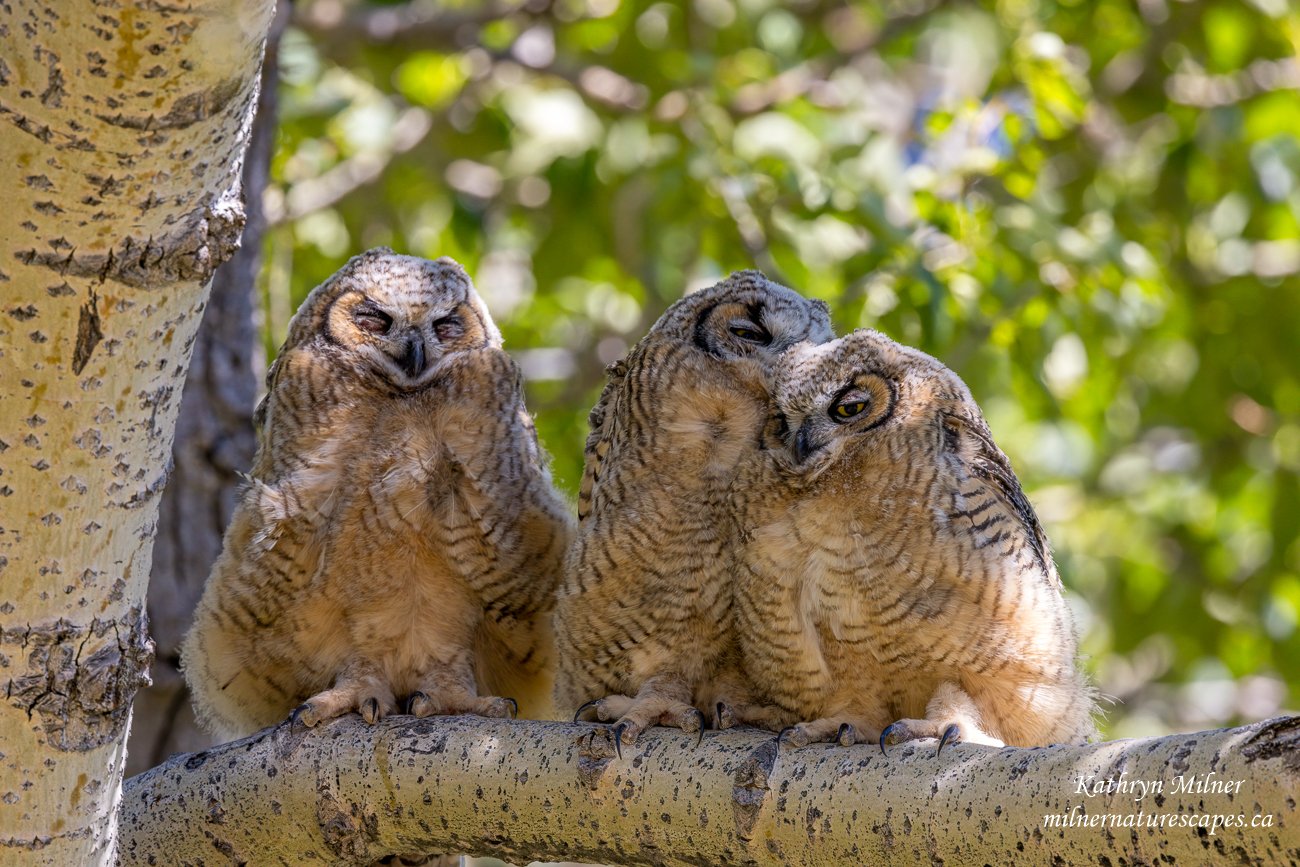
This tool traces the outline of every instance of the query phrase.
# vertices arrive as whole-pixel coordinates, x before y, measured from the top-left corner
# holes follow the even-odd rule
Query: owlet
[[[554,678],[550,614],[573,524],[553,489],[531,418],[524,405],[519,368],[501,349],[501,336],[463,269],[449,258],[429,261],[378,249],[357,256],[308,296],[290,324],[288,338],[268,376],[268,394],[258,409],[260,448],[182,650],[182,663],[200,716],[217,735],[236,737],[279,721],[292,711],[307,726],[355,710],[371,723],[403,706],[416,716],[463,713],[505,717],[516,699],[525,713],[546,714]]]
[[[1093,735],[1094,694],[1076,665],[1076,636],[1044,531],[966,386],[954,373],[926,354],[864,329],[824,345],[795,347],[783,359],[774,390],[774,414],[762,450],[742,471],[743,566],[737,585],[737,622],[745,670],[759,690],[797,724],[783,739],[795,745],[821,740],[897,742],[922,737],[1024,746],[1083,741]]]
[[[645,727],[659,723],[701,732],[706,720],[699,708],[728,708],[726,721],[746,720],[747,700],[735,660],[732,626],[732,588],[738,539],[732,497],[735,471],[757,447],[766,416],[773,363],[783,350],[802,341],[831,339],[828,311],[822,302],[808,300],[750,270],[675,302],[622,361],[610,367],[608,383],[591,415],[579,504],[579,526],[556,607],[557,705],[561,712],[592,704],[599,720],[616,720],[615,744],[632,743]]]

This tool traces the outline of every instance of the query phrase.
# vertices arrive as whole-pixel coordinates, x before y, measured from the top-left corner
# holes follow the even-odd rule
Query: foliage
[[[450,255],[468,266],[529,378],[529,399],[561,485],[576,488],[587,411],[599,391],[602,365],[618,358],[674,298],[735,268],[755,267],[832,305],[838,328],[877,327],[944,360],[967,380],[1047,525],[1078,612],[1085,650],[1102,691],[1117,697],[1108,732],[1129,735],[1272,715],[1300,680],[1300,380],[1296,365],[1300,272],[1300,14],[1282,0],[1204,2],[1019,0],[972,4],[725,0],[643,3],[614,0],[366,6],[302,3],[282,47],[283,109],[268,205],[267,342],[274,347],[295,304],[349,255],[377,243],[424,256]]]

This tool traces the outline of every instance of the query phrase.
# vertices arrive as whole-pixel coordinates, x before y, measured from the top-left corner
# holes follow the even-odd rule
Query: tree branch
[[[346,3],[341,0],[317,0],[295,6],[293,25],[313,36],[328,55],[343,46],[384,44],[415,50],[444,50],[462,48],[474,42],[479,28],[486,23],[523,11],[529,4],[525,2],[490,2],[473,9],[447,9],[434,0],[415,0],[391,6]]]
[[[889,864],[1138,863],[1196,863],[1228,854],[1241,863],[1293,863],[1300,858],[1300,823],[1294,794],[1300,789],[1300,716],[1233,729],[1073,747],[991,749],[959,743],[936,758],[933,740],[896,747],[886,757],[874,746],[778,749],[772,734],[748,730],[707,734],[697,748],[691,735],[657,728],[617,758],[603,729],[587,725],[477,719],[393,717],[371,728],[352,715],[310,732],[283,725],[207,752],[180,756],[127,782],[121,806],[121,864],[194,863],[220,852],[234,863],[293,864],[320,857],[325,863],[362,864],[395,852],[470,851],[525,863],[533,859],[592,861],[615,864]],[[1161,792],[1138,786],[1158,780]],[[1220,789],[1195,789],[1209,780]]]
[[[1209,108],[1237,104],[1257,95],[1284,90],[1300,90],[1300,60],[1293,57],[1274,60],[1261,58],[1253,61],[1247,68],[1233,73],[1214,75],[1195,70],[1175,73],[1166,82],[1166,93],[1173,102],[1201,108]]]
[[[263,203],[267,224],[277,226],[331,206],[358,189],[378,180],[394,157],[412,150],[427,136],[433,125],[433,116],[426,110],[416,107],[406,107],[393,123],[391,148],[385,153],[364,152],[344,160],[316,177],[301,181],[289,187],[288,191],[275,190],[265,197]]]

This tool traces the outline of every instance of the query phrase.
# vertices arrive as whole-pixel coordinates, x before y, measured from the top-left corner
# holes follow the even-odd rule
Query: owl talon
[[[623,739],[623,735],[630,727],[628,723],[620,722],[613,727],[613,736],[615,748],[618,757],[621,761],[622,757],[621,748]]]
[[[698,748],[702,741],[705,727],[706,727],[706,720],[703,713],[697,708],[692,708],[692,713],[688,715],[688,719],[694,719],[696,724],[695,731],[697,735],[696,741],[694,746]],[[682,730],[689,734],[692,731],[684,725]]]
[[[406,706],[406,713],[410,715],[417,715],[417,701],[429,702],[429,698],[427,694],[421,691],[415,691],[409,697]]]
[[[581,722],[582,715],[588,710],[595,708],[602,699],[593,699],[580,706],[574,714],[573,721],[575,723]]]
[[[936,753],[936,758],[940,754],[945,744],[951,740],[954,743],[959,742],[960,738],[960,730],[958,725],[954,723],[946,727],[940,739]]]
[[[360,709],[360,713],[363,719],[369,724],[374,725],[380,718],[380,707],[378,699],[371,697],[364,701]]]
[[[894,742],[890,740],[890,737],[897,732],[899,727],[897,723],[892,723],[885,728],[882,732],[879,739],[879,743],[882,754],[887,756],[886,745],[893,745]]]
[[[718,701],[715,706],[715,728],[720,730],[728,726],[724,726],[724,720],[726,720],[728,715],[728,710],[724,702]]]
[[[503,700],[509,703],[511,709],[509,718],[513,720],[518,718],[518,703],[514,698],[506,697]]]
[[[294,708],[291,712],[288,719],[291,727],[299,725],[309,728],[314,727],[314,722],[303,718],[305,714],[311,710],[311,706],[309,702],[305,702]]]
[[[848,747],[853,745],[856,741],[856,731],[853,725],[849,723],[843,723],[839,728],[836,737],[836,741],[842,746]]]
[[[785,736],[797,730],[797,726],[787,726],[780,731],[776,738],[778,749],[782,747],[792,747],[797,746]]]

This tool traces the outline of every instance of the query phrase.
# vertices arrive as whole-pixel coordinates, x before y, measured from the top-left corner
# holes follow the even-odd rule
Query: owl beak
[[[417,333],[407,338],[402,356],[398,360],[399,365],[409,378],[416,379],[426,368],[425,346],[422,337]]]

